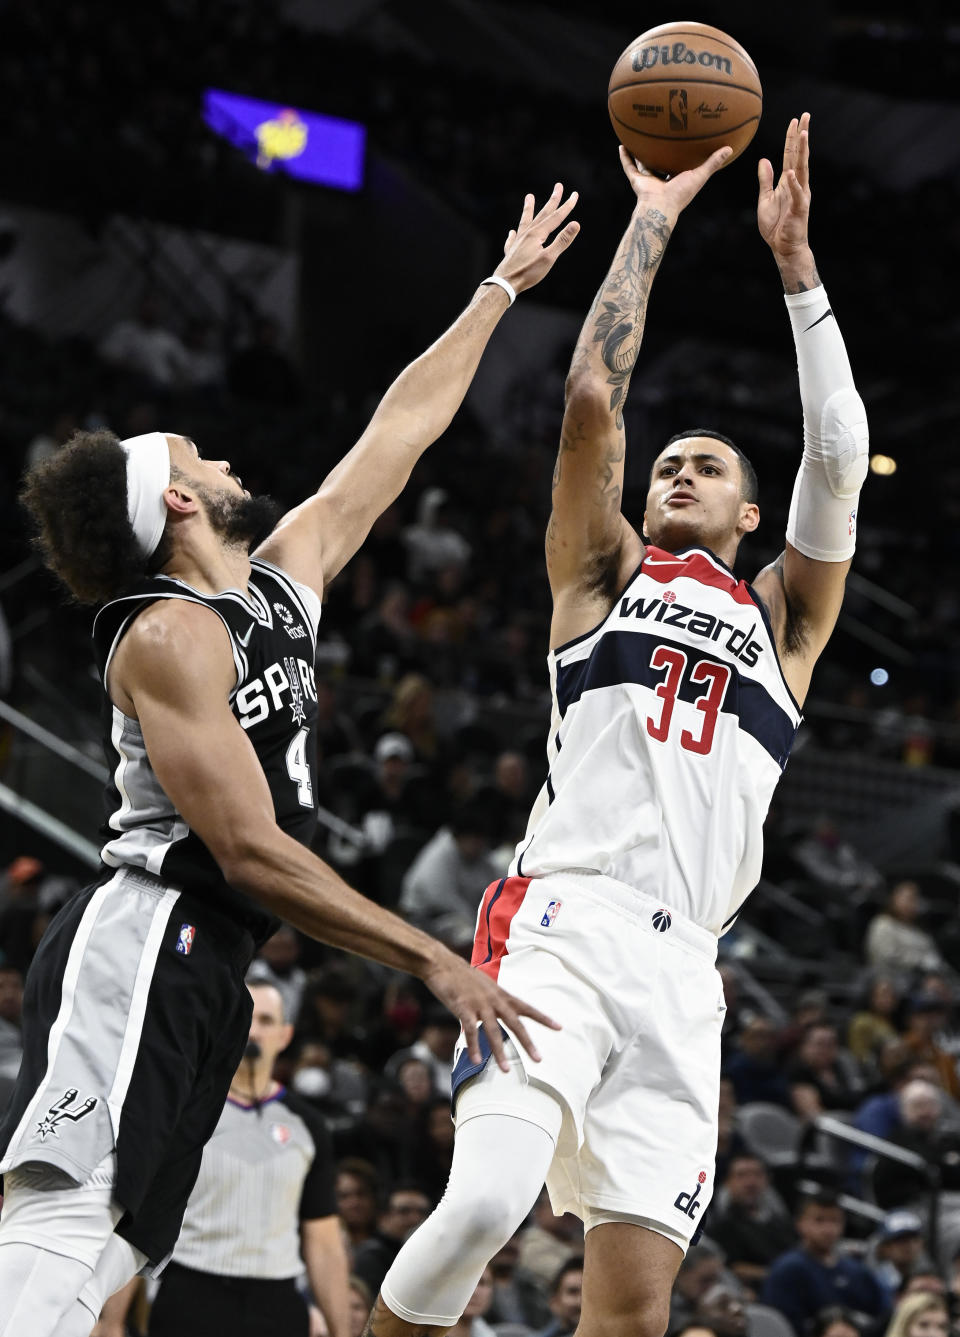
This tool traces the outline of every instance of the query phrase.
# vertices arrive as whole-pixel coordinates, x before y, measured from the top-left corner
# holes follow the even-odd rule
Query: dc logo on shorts
[[[541,926],[546,927],[552,926],[562,906],[562,901],[558,900],[552,900],[549,904],[545,911],[541,920]]]
[[[669,911],[661,907],[652,914],[652,924],[657,931],[663,933],[670,929],[672,922],[672,917]]]
[[[184,922],[180,927],[178,939],[176,945],[176,950],[179,954],[188,955],[191,953],[194,942],[196,931],[195,926]]]

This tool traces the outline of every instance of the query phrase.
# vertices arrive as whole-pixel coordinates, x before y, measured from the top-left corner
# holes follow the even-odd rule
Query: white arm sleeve
[[[807,292],[785,295],[796,346],[804,424],[804,452],[794,488],[787,527],[787,539],[794,548],[811,559],[830,562],[845,561],[854,554],[859,493],[867,473],[869,440],[865,408],[856,390],[844,343],[823,286]]]

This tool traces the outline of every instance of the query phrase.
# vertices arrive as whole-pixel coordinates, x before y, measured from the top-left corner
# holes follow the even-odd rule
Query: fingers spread
[[[524,199],[519,228],[523,228],[527,226],[533,217],[535,204],[534,196],[531,194],[527,194]]]
[[[479,1063],[483,1060],[478,1038],[478,1023],[477,1018],[461,1018],[467,1045],[467,1049],[472,1063]]]
[[[758,180],[761,193],[767,193],[772,191],[773,187],[773,169],[771,161],[763,157],[758,164]]]
[[[541,1056],[536,1046],[531,1040],[525,1027],[518,1017],[514,1017],[509,1023],[512,1031],[517,1040],[535,1062],[541,1062]]]
[[[506,1055],[503,1039],[503,1034],[496,1013],[492,1011],[489,1016],[485,1015],[483,1019],[484,1029],[491,1047],[491,1051],[499,1067],[505,1072],[509,1072],[509,1062]]]

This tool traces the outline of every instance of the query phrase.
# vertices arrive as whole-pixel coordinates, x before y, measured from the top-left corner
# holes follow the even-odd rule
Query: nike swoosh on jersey
[[[243,636],[237,635],[237,640],[243,648],[247,647],[255,625],[255,623],[251,623],[245,635]]]

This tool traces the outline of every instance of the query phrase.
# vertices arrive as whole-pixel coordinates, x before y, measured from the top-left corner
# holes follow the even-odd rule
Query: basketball
[[[756,67],[742,45],[715,27],[693,22],[677,22],[654,27],[631,42],[616,62],[608,86],[608,110],[615,132],[628,151],[648,169],[666,177],[697,166],[719,148],[728,144],[734,151],[728,163],[741,154],[756,133],[762,109],[762,91]]]

